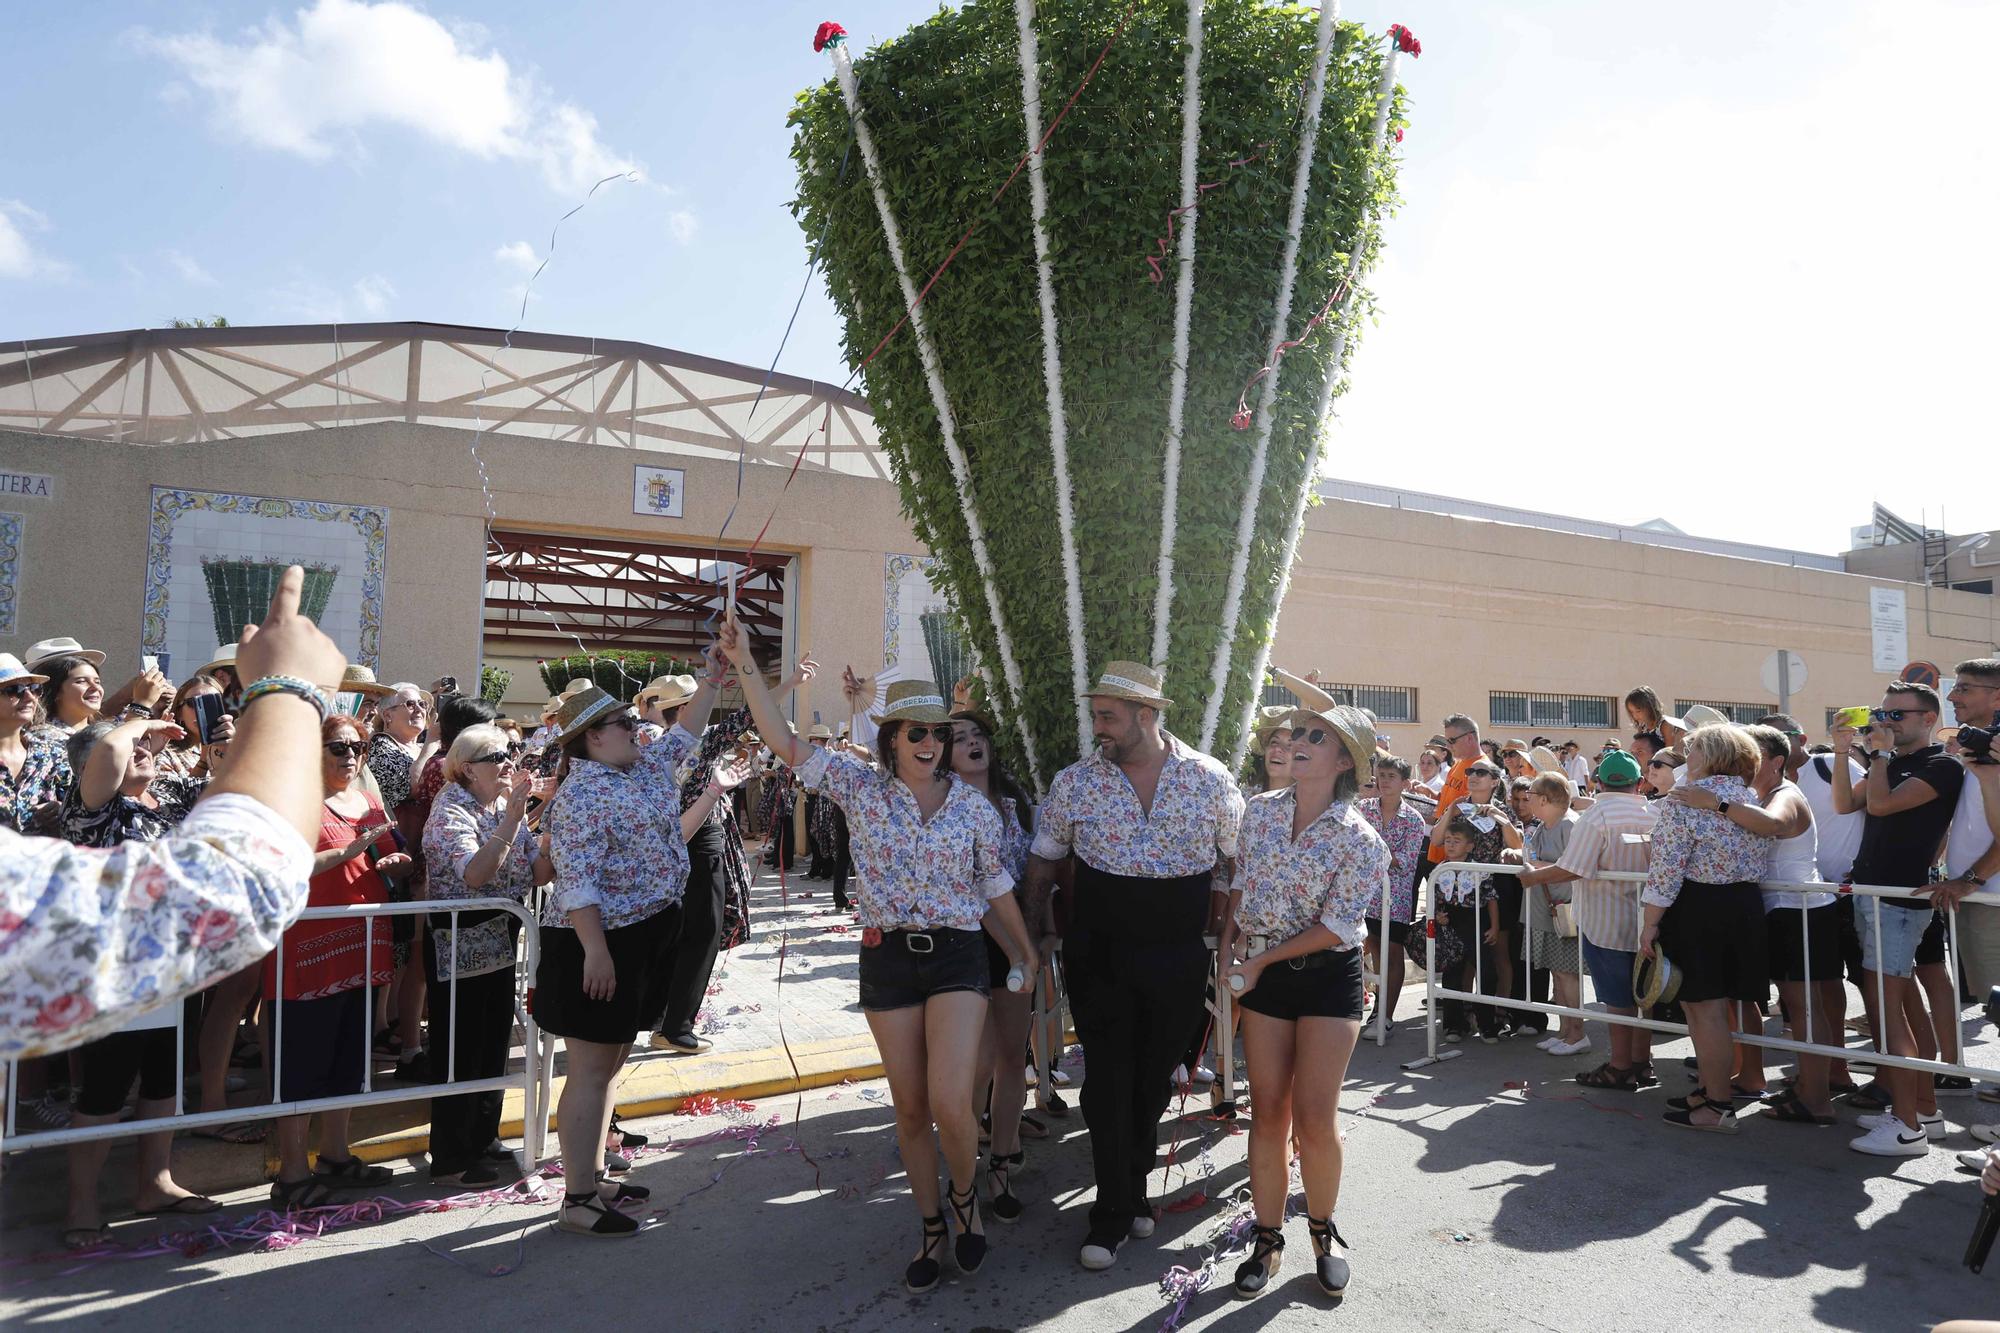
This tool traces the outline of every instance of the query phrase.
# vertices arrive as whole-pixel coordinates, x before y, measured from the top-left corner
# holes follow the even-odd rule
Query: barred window
[[[1318,687],[1333,698],[1336,703],[1358,707],[1372,713],[1380,724],[1417,722],[1417,693],[1414,687],[1356,684],[1337,684],[1321,682]],[[1300,701],[1297,695],[1283,685],[1274,683],[1264,686],[1261,702],[1266,705],[1297,707]]]
[[[1731,722],[1743,725],[1753,724],[1761,717],[1780,711],[1775,703],[1746,703],[1719,701],[1703,699],[1676,699],[1675,713],[1683,717],[1690,707],[1701,705],[1718,710]]]
[[[1489,696],[1489,720],[1495,727],[1610,729],[1616,704],[1612,697],[1492,691]]]

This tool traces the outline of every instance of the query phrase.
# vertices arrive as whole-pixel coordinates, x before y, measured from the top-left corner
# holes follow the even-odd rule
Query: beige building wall
[[[1272,656],[1275,663],[1337,682],[1414,687],[1418,721],[1384,727],[1410,755],[1450,711],[1465,711],[1490,733],[1489,691],[1615,696],[1646,682],[1666,697],[1775,704],[1757,678],[1763,658],[1780,646],[1802,654],[1810,675],[1792,710],[1817,735],[1827,707],[1876,701],[1889,674],[1872,670],[1867,591],[1873,585],[1906,587],[1910,657],[1942,666],[1993,651],[1993,597],[1933,589],[1928,631],[1920,585],[1345,501],[1312,508]],[[448,672],[470,687],[481,656],[515,671],[509,711],[532,717],[544,697],[532,660],[550,648],[482,642],[480,612],[485,502],[463,430],[392,422],[207,443],[146,446],[0,432],[0,468],[55,477],[55,498],[0,498],[0,509],[24,515],[16,631],[0,636],[0,650],[19,652],[32,640],[67,633],[110,654],[105,676],[121,682],[137,670],[150,492],[153,485],[382,506],[389,514],[379,674],[425,682]],[[922,553],[888,483],[802,469],[785,491],[782,468],[750,466],[730,537],[746,544],[780,504],[763,549],[796,554],[793,645],[814,652],[826,670],[798,705],[838,721],[840,666],[871,672],[882,660],[885,555]],[[500,527],[698,543],[712,541],[735,496],[734,463],[492,434],[479,439]],[[632,515],[630,500],[635,462],[686,469],[686,515],[678,521]],[[1497,734],[1574,736],[1595,750],[1606,731],[1505,725]]]

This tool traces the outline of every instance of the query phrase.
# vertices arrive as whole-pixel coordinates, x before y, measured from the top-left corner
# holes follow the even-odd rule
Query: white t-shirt
[[[1963,874],[1994,844],[1994,834],[1987,821],[1983,799],[1983,788],[1968,766],[1966,780],[1962,786],[1957,809],[1950,827],[1945,857],[1947,873],[1954,878]]]
[[[1865,814],[1859,810],[1848,814],[1836,813],[1833,803],[1831,778],[1834,755],[1813,755],[1800,769],[1796,781],[1811,807],[1817,839],[1817,860],[1821,878],[1830,883],[1841,883],[1847,880],[1860,845]],[[1867,780],[1866,770],[1851,757],[1847,761],[1853,786],[1860,788]],[[1821,777],[1820,766],[1826,764],[1826,777]]]
[[[1588,790],[1590,778],[1590,767],[1580,753],[1563,762],[1565,772],[1580,793]]]
[[[1800,834],[1792,838],[1773,840],[1769,847],[1765,878],[1778,882],[1801,883],[1820,882],[1816,835],[1817,824],[1813,822]],[[1764,891],[1763,896],[1766,912],[1781,908],[1801,908],[1809,910],[1831,904],[1837,896],[1829,891],[1806,894]],[[1772,798],[1788,791],[1804,794],[1794,782],[1782,781]]]

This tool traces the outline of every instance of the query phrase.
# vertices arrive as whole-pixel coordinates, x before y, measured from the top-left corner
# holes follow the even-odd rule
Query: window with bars
[[[1759,718],[1779,711],[1775,703],[1744,703],[1699,699],[1677,699],[1675,703],[1675,714],[1683,717],[1690,707],[1701,705],[1717,710],[1732,722],[1743,725],[1754,724]]]
[[[1318,687],[1332,697],[1335,702],[1361,708],[1373,714],[1380,724],[1417,722],[1417,693],[1414,687],[1355,684],[1333,684],[1321,682]],[[1263,688],[1261,704],[1296,708],[1300,701],[1296,694],[1281,684],[1272,683]]]
[[[1495,727],[1512,726],[1531,728],[1588,728],[1607,729],[1613,726],[1615,702],[1612,697],[1492,691],[1489,696],[1489,719]]]

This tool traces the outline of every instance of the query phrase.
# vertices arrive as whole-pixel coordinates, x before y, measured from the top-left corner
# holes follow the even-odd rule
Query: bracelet
[[[261,678],[244,687],[240,699],[241,708],[245,710],[257,699],[274,694],[291,694],[310,702],[323,721],[327,714],[327,704],[320,690],[308,682],[295,677],[273,675]]]

